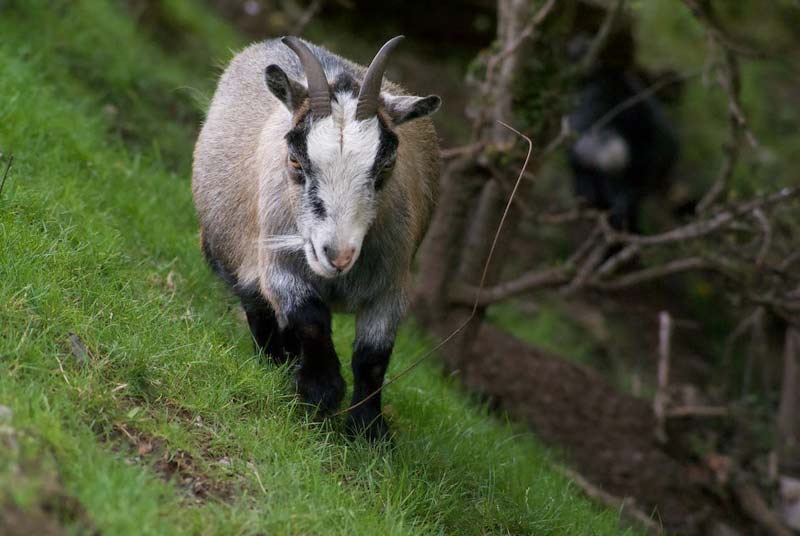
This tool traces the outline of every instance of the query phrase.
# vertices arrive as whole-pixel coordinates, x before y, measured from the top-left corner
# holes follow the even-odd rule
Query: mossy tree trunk
[[[464,153],[448,163],[443,173],[440,203],[420,254],[420,275],[415,300],[415,312],[420,320],[438,334],[445,335],[469,319],[472,308],[449,299],[454,286],[478,286],[510,189],[520,170],[527,145],[496,120],[520,125],[515,118],[522,86],[526,96],[536,92],[521,84],[525,57],[532,54],[545,21],[554,7],[555,1],[498,0],[497,39],[493,46],[478,57],[475,70],[482,73],[471,81],[474,97],[468,113],[474,120],[471,141]],[[491,284],[498,279],[509,256],[511,246],[522,216],[513,210],[506,220],[485,284]],[[467,353],[483,319],[486,308],[480,307],[470,325],[445,350],[447,362],[457,368]],[[535,137],[543,136],[561,115],[561,109],[553,109],[523,127]],[[517,195],[524,198],[532,185],[531,180],[524,180]],[[547,81],[536,81],[542,92],[552,90]]]

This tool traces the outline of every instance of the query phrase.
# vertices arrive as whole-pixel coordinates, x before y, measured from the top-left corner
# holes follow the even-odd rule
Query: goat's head
[[[294,201],[296,224],[304,242],[304,249],[308,264],[313,271],[323,277],[334,277],[348,272],[358,259],[364,238],[376,216],[381,190],[391,178],[395,165],[399,140],[394,128],[404,123],[431,114],[439,108],[441,100],[438,96],[397,96],[379,91],[389,55],[403,37],[398,36],[386,43],[376,55],[360,83],[347,73],[341,73],[331,84],[327,79],[320,61],[302,41],[293,37],[284,38],[283,42],[297,54],[306,75],[307,85],[289,78],[279,66],[271,65],[266,68],[266,83],[272,94],[282,102],[293,116],[292,127],[285,137],[287,145],[286,176]]]

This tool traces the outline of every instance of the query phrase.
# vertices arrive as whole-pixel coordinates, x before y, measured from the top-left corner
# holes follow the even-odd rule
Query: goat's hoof
[[[345,383],[340,373],[337,371],[326,374],[317,374],[311,375],[305,374],[301,368],[297,373],[295,378],[296,388],[302,402],[316,409],[316,416],[325,417],[337,411],[344,396],[345,390]]]
[[[380,411],[368,410],[361,410],[361,408],[356,408],[347,416],[346,428],[349,435],[358,438],[362,437],[371,442],[385,441],[390,439],[390,430]]]

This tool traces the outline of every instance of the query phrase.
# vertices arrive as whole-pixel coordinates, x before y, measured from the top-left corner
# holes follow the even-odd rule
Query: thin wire
[[[508,200],[494,236],[490,249],[485,262],[478,289],[470,314],[466,320],[444,339],[424,353],[409,366],[386,382],[359,402],[337,412],[331,416],[334,417],[345,414],[359,407],[375,396],[388,386],[394,383],[409,373],[446,344],[465,328],[476,315],[491,261],[503,227],[515,196],[523,178],[533,151],[533,143],[530,138],[513,127],[499,120],[495,120],[501,125],[527,141],[528,147],[526,158]]]

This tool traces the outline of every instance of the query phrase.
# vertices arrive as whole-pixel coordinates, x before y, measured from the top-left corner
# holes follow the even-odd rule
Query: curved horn
[[[404,37],[401,35],[393,38],[384,44],[375,56],[370,65],[364,78],[358,97],[358,102],[355,116],[357,120],[362,120],[370,118],[377,114],[378,104],[378,100],[383,76],[390,54]]]
[[[331,114],[331,98],[329,85],[321,63],[309,48],[299,39],[292,36],[281,38],[281,40],[284,44],[293,50],[298,57],[304,70],[307,79],[309,100],[312,113],[315,117],[320,118],[325,117]]]

